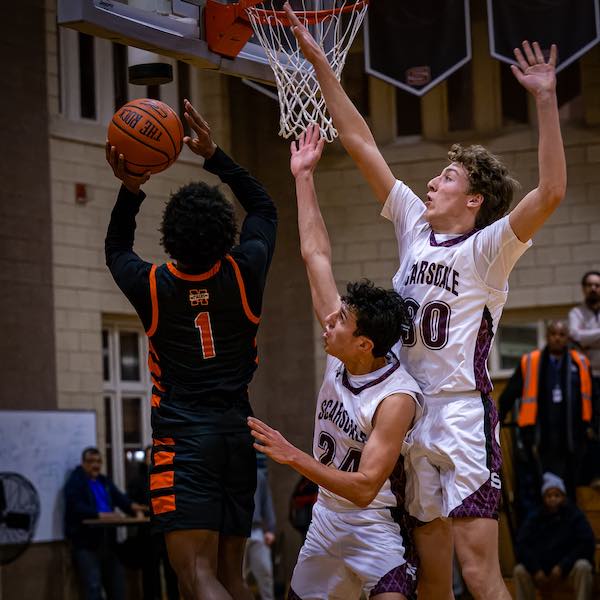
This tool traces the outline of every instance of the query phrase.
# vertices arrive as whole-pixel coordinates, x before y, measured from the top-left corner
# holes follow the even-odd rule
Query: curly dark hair
[[[469,180],[469,194],[482,194],[483,202],[476,216],[476,228],[482,228],[494,222],[506,214],[512,202],[514,190],[518,187],[518,182],[510,176],[507,168],[502,164],[500,160],[481,145],[472,145],[464,148],[459,144],[454,144],[448,153],[449,161],[459,163],[466,169]]]
[[[354,335],[368,337],[373,343],[373,357],[380,357],[385,356],[400,337],[402,331],[410,326],[410,317],[402,297],[395,291],[377,287],[370,281],[366,279],[358,282],[351,282],[347,284],[347,293],[340,299],[355,314],[357,325]]]
[[[218,188],[202,182],[186,184],[172,195],[165,208],[161,226],[159,230],[162,234],[161,243],[168,255],[183,265],[201,269],[210,267],[229,252],[235,242],[237,231],[234,209]]]

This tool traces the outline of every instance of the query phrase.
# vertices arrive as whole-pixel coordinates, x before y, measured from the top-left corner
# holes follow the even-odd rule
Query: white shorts
[[[498,511],[501,495],[500,471],[502,462],[499,437],[499,420],[494,400],[486,396],[473,393],[461,399],[426,398],[423,416],[407,436],[403,448],[404,461],[407,479],[406,490],[406,507],[410,515],[422,522],[429,522],[439,517],[469,517],[498,518]]]
[[[394,519],[390,509],[368,509],[342,512],[332,511],[318,501],[313,508],[312,521],[293,573],[288,600],[358,600],[362,590],[369,595],[396,592],[410,598],[415,591],[417,570],[415,564],[408,562],[400,526]]]

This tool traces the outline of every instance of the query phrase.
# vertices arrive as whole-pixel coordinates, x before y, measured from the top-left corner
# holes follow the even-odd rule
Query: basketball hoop
[[[317,123],[320,127],[324,138],[330,143],[338,136],[328,112],[313,67],[300,51],[286,13],[282,10],[283,0],[240,0],[235,4],[221,4],[215,0],[207,0],[207,21],[209,25],[209,47],[224,56],[235,57],[250,38],[253,30],[256,37],[264,49],[276,81],[280,106],[280,135],[285,138],[297,138],[312,123]],[[361,25],[367,10],[369,0],[290,0],[291,5],[299,19],[310,31],[323,50],[339,81],[351,45]]]
[[[285,138],[297,138],[312,123],[319,124],[323,137],[331,143],[338,135],[329,115],[312,65],[304,57],[299,48],[286,13],[274,8],[275,1],[270,0],[259,6],[246,7],[246,11],[256,36],[265,50],[277,84],[280,107],[280,128],[279,135]],[[368,5],[368,0],[297,0],[294,4],[302,6],[293,7],[299,19],[311,32],[316,41],[323,49],[339,81],[349,49],[363,21]]]

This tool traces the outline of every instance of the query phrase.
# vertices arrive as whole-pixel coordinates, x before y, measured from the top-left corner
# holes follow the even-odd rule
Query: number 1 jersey
[[[149,365],[154,385],[160,390],[175,388],[189,393],[202,394],[236,393],[246,388],[256,368],[257,355],[256,340],[259,317],[253,314],[248,304],[245,284],[236,260],[228,254],[210,270],[202,274],[189,274],[181,272],[171,263],[152,267],[150,274],[150,288],[152,303],[152,321],[147,333],[149,340]]]
[[[256,336],[267,274],[274,251],[277,222],[275,205],[261,184],[218,148],[213,156],[205,161],[204,168],[228,184],[247,213],[241,228],[239,243],[225,256],[205,270],[183,270],[171,262],[157,266],[140,258],[133,250],[136,217],[145,194],[133,194],[122,186],[112,213],[105,244],[107,264],[117,284],[138,313],[149,340],[148,364],[152,380],[152,424],[155,437],[192,433],[248,431],[244,416],[249,410],[247,389],[257,365]]]

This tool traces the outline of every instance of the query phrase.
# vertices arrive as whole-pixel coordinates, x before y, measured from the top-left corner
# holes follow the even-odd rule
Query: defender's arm
[[[535,98],[539,130],[538,162],[539,166],[539,182],[537,187],[526,195],[510,214],[510,224],[516,236],[523,242],[528,241],[545,222],[557,207],[565,195],[567,178],[565,156],[560,127],[556,90],[556,79],[555,68],[557,56],[557,46],[552,45],[549,61],[545,61],[538,43],[534,42],[532,48],[526,40],[523,44],[523,54],[519,48],[514,50],[519,66],[512,65],[511,68],[516,78]]]
[[[248,422],[255,441],[255,447],[277,462],[288,465],[298,472],[321,486],[363,508],[368,506],[375,498],[385,481],[391,474],[398,460],[405,435],[414,419],[415,411],[415,400],[409,395],[400,393],[388,397],[380,403],[375,415],[373,430],[364,448],[357,472],[346,472],[323,464],[294,446],[278,432],[256,418],[249,418]]]
[[[298,210],[298,223],[302,257],[306,266],[314,309],[321,325],[325,324],[326,317],[340,309],[340,300],[331,265],[331,246],[328,233],[318,203],[313,174],[321,156],[324,144],[318,126],[313,125],[291,147],[291,170],[295,178]]]
[[[395,183],[396,179],[381,153],[366,122],[349,98],[338,80],[323,51],[306,28],[301,23],[287,2],[284,7],[293,26],[292,30],[306,59],[312,63],[327,106],[339,134],[341,143],[355,162],[380,202],[385,203]]]

